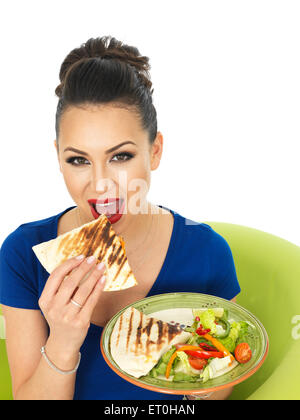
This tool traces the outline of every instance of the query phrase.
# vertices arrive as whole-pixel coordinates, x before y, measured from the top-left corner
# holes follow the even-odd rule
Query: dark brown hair
[[[59,98],[56,114],[55,126],[57,143],[59,136],[59,125],[62,114],[69,106],[79,106],[93,104],[108,104],[129,109],[135,112],[141,123],[143,129],[148,131],[150,145],[154,142],[157,132],[157,117],[155,108],[152,101],[152,96],[154,89],[151,90],[152,85],[149,72],[150,68],[148,57],[142,56],[136,47],[127,45],[110,36],[104,36],[100,38],[91,38],[79,47],[74,49],[67,55],[62,64],[59,73],[60,83],[54,91]]]

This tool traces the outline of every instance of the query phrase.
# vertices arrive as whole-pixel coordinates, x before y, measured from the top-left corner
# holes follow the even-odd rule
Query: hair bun
[[[122,42],[111,36],[102,36],[104,37],[91,38],[79,47],[72,50],[65,58],[61,66],[59,74],[60,83],[55,90],[55,94],[60,98],[62,95],[64,85],[68,72],[78,63],[93,58],[112,59],[116,59],[134,67],[145,86],[150,90],[152,86],[152,83],[150,79],[150,69],[149,58],[145,56],[141,56],[139,50],[135,47],[124,44]]]

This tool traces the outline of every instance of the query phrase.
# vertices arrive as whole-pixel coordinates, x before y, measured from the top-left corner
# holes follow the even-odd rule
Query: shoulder
[[[225,239],[219,234],[209,225],[203,222],[198,222],[194,220],[185,217],[175,212],[174,213],[174,217],[176,217],[178,222],[180,226],[180,230],[182,234],[189,237],[189,239],[197,241],[198,240],[204,240],[207,246],[210,246],[216,248],[220,248],[227,247],[228,245]]]
[[[200,254],[205,255],[212,261],[218,261],[219,266],[232,258],[231,250],[229,245],[225,238],[215,231],[210,225],[187,218],[173,211],[173,213],[177,223],[177,231],[175,235],[175,241],[186,248],[188,248],[192,254]]]
[[[52,239],[53,234],[55,229],[55,225],[56,219],[58,215],[53,216],[35,221],[22,224],[10,233],[8,235],[4,240],[1,246],[1,254],[12,251],[17,251],[18,253],[22,253],[25,258],[26,252],[26,248],[31,250],[32,246],[47,240]]]

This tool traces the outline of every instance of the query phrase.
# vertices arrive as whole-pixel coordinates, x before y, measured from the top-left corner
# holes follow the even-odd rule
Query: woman
[[[140,55],[138,50],[109,36],[88,41],[68,54],[60,69],[60,84],[55,90],[59,98],[56,116],[56,137],[55,144],[59,165],[67,188],[76,205],[48,218],[21,225],[6,238],[1,248],[0,295],[3,313],[6,319],[7,349],[13,384],[14,399],[179,399],[183,397],[151,392],[127,383],[108,368],[99,352],[99,337],[107,321],[124,306],[144,297],[167,292],[202,292],[233,300],[240,291],[231,252],[227,242],[207,225],[194,222],[165,207],[154,205],[147,201],[151,171],[158,169],[163,149],[163,136],[157,129],[156,113],[153,103],[148,58]],[[104,268],[87,255],[71,259],[62,264],[49,276],[34,255],[32,246],[47,241],[97,218],[103,212],[109,218],[116,233],[123,236],[129,263],[138,282],[137,286],[120,292],[102,292],[105,281]],[[220,392],[210,398],[226,398],[227,394]],[[89,278],[79,287],[80,280],[89,272]],[[90,200],[98,200],[98,206],[93,206]]]

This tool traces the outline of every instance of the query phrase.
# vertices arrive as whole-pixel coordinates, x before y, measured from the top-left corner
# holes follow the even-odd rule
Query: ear
[[[159,166],[163,150],[163,136],[161,132],[158,132],[154,142],[151,147],[151,170],[156,170],[158,167]]]
[[[59,164],[60,170],[61,173],[62,171],[62,170],[59,157],[58,149],[57,140],[55,139],[54,141],[54,145],[56,150]]]

